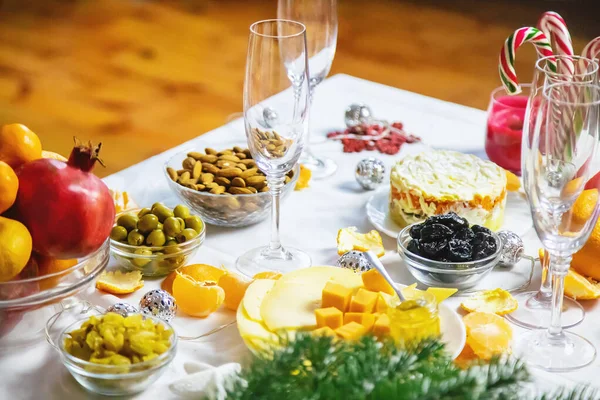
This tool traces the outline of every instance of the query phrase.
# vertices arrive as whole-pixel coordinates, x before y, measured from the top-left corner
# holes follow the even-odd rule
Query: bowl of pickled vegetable
[[[154,317],[135,314],[124,317],[114,312],[78,320],[64,329],[60,335],[58,346],[62,361],[75,380],[88,390],[98,394],[114,396],[131,395],[145,390],[158,379],[175,356],[177,347],[177,337],[172,327],[166,322]]]
[[[161,203],[154,203],[152,207],[125,211],[118,214],[110,235],[110,246],[112,254],[122,268],[139,271],[145,276],[163,276],[186,264],[202,244],[205,238],[205,224],[201,217],[191,214],[187,206],[181,205],[171,208]]]

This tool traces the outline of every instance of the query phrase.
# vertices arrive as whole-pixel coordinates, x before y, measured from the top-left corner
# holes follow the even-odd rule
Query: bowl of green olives
[[[117,214],[115,222],[110,234],[110,250],[120,266],[128,270],[136,270],[141,272],[144,276],[153,277],[163,276],[186,264],[189,258],[193,256],[205,240],[205,224],[201,217],[191,214],[189,209],[183,205],[170,208],[162,203],[158,202],[147,208],[127,210]]]

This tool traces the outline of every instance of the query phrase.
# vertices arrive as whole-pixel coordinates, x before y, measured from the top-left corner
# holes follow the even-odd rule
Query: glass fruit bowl
[[[189,259],[193,256],[204,242],[206,229],[204,221],[202,221],[202,228],[198,235],[187,241],[171,246],[136,246],[110,239],[110,249],[119,266],[131,271],[140,271],[144,276],[153,277],[157,277],[164,276],[187,263]],[[121,216],[127,214],[136,214],[142,209],[130,209],[122,212],[116,215],[115,221]]]
[[[176,355],[177,349],[177,336],[174,332],[170,338],[171,345],[167,351],[150,360],[125,366],[97,364],[76,357],[67,352],[65,348],[65,339],[69,337],[68,333],[77,329],[93,315],[102,315],[104,311],[83,302],[73,305],[54,315],[48,322],[46,328],[46,337],[49,343],[59,352],[61,360],[69,372],[80,385],[94,393],[111,396],[123,396],[130,395],[144,391],[161,376]],[[144,316],[144,319],[151,319],[154,323],[161,324],[167,329],[174,331],[171,325],[164,321],[152,316]]]
[[[252,225],[268,218],[271,210],[271,194],[267,192],[261,192],[250,194],[213,194],[206,191],[201,191],[186,187],[172,180],[167,172],[167,168],[181,169],[183,160],[187,158],[187,154],[192,150],[188,150],[176,154],[167,161],[164,168],[164,172],[169,186],[186,205],[196,214],[200,215],[206,223],[218,226],[229,227],[240,227]],[[299,176],[299,165],[297,164],[292,170],[291,180],[282,188],[281,201],[287,198],[293,191]]]
[[[444,262],[427,259],[408,250],[408,244],[412,239],[409,234],[412,224],[406,227],[398,234],[397,241],[397,249],[400,256],[410,273],[420,282],[428,286],[455,288],[462,290],[471,288],[481,281],[488,274],[489,274],[498,262],[501,255],[501,241],[497,234],[493,232],[491,234],[496,244],[496,250],[492,255],[475,261],[459,262]]]

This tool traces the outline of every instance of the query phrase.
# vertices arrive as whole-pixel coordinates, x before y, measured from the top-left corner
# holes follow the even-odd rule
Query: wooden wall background
[[[74,136],[103,142],[107,169],[97,168],[98,175],[105,176],[222,125],[230,114],[241,111],[242,87],[249,25],[256,20],[275,17],[276,0],[200,0],[190,1],[98,0],[0,0],[0,123],[22,122],[39,134],[45,148],[67,154]],[[332,73],[342,72],[446,100],[485,109],[490,91],[499,84],[497,73],[497,55],[505,37],[516,28],[535,24],[541,12],[552,9],[561,13],[570,24],[577,50],[600,31],[597,13],[589,10],[597,2],[561,1],[339,0],[339,41]],[[523,81],[527,80],[535,58],[533,47],[519,51],[517,68]]]

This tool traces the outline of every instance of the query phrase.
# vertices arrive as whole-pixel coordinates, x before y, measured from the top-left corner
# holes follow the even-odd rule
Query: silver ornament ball
[[[337,266],[341,268],[351,269],[355,272],[364,272],[369,270],[373,268],[373,267],[369,261],[363,253],[358,251],[349,251],[344,254],[339,258],[337,262]]]
[[[519,262],[523,255],[524,251],[524,247],[522,239],[518,235],[513,232],[509,231],[499,231],[498,235],[500,239],[502,248],[499,263],[505,265],[513,265]]]
[[[385,173],[385,166],[383,162],[375,158],[372,157],[364,159],[357,164],[355,175],[357,181],[363,189],[369,190],[373,190],[379,186],[383,182]]]
[[[153,316],[168,322],[176,315],[177,307],[175,300],[166,290],[156,289],[148,292],[142,297],[139,304],[140,312],[145,315]]]
[[[347,127],[350,127],[362,124],[366,124],[370,122],[372,115],[371,109],[367,106],[363,104],[353,104],[347,108],[345,112],[345,123]]]
[[[263,109],[263,119],[264,127],[267,128],[272,128],[277,124],[278,118],[278,114],[273,108],[267,107]]]
[[[119,302],[121,303],[116,303],[110,306],[106,309],[106,313],[110,312],[119,314],[120,315],[124,317],[126,317],[131,314],[135,314],[138,313],[138,309],[135,307],[127,303],[125,303]]]

